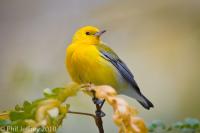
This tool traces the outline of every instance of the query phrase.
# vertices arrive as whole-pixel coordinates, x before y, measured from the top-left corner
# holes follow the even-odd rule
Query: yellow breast
[[[67,68],[72,79],[76,82],[81,84],[82,83],[93,83],[97,85],[110,85],[116,88],[119,86],[118,78],[118,74],[117,70],[113,67],[113,65],[106,60],[101,57],[100,54],[100,53],[97,48],[93,45],[75,44],[71,44],[67,49],[67,64]]]

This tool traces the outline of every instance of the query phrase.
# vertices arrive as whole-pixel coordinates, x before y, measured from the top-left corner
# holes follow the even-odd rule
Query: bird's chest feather
[[[85,83],[89,82],[97,84],[97,85],[100,84],[116,85],[117,80],[116,77],[116,70],[112,68],[114,67],[108,61],[104,59],[100,56],[100,52],[97,50],[95,46],[91,45],[87,46],[80,46],[74,50],[71,56],[69,63],[68,68],[70,67],[71,71],[70,69],[71,73],[70,74],[75,81],[81,83]]]

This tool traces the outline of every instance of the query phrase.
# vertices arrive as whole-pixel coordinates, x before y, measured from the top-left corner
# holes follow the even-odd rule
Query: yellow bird
[[[121,93],[134,98],[146,109],[150,109],[153,105],[141,92],[137,84],[134,79],[134,76],[125,64],[117,55],[114,51],[103,43],[100,39],[101,35],[107,31],[103,30],[101,32],[98,28],[91,26],[86,26],[81,28],[77,31],[73,37],[72,42],[69,46],[66,51],[67,52],[66,63],[67,69],[73,81],[80,84],[88,83],[92,83],[96,85],[109,85],[116,89],[118,93]]]

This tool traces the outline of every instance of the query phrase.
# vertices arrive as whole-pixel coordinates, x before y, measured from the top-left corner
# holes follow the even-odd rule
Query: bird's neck
[[[101,41],[96,39],[92,39],[90,40],[77,40],[72,42],[72,43],[86,45],[98,45],[100,42]]]

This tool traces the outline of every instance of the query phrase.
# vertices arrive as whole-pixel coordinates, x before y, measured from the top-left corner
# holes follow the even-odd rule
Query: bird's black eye
[[[86,32],[86,35],[90,35],[90,32]]]

